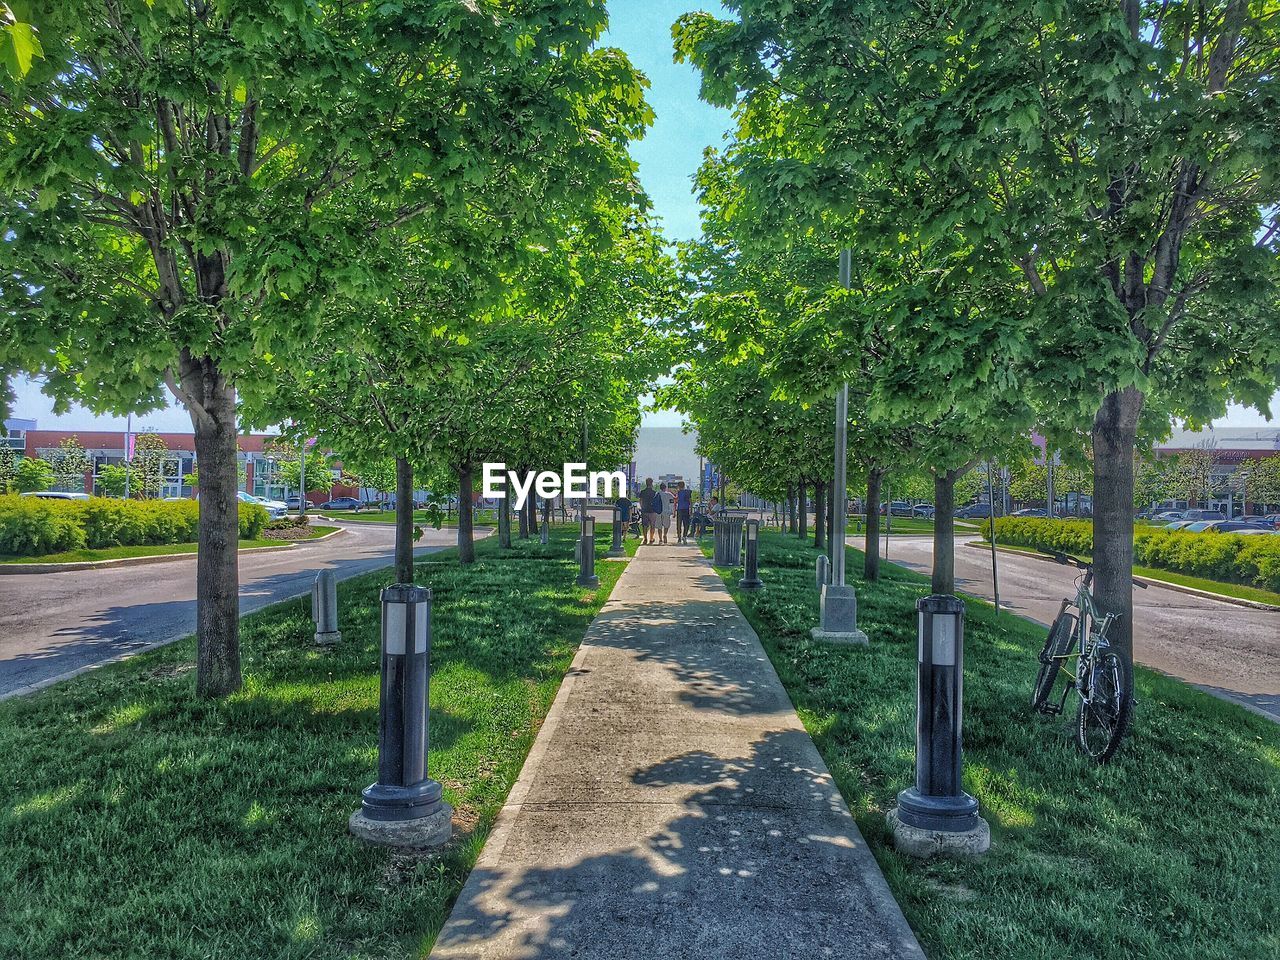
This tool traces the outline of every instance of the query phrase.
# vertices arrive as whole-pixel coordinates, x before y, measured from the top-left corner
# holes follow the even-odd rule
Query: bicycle
[[[1073,565],[1085,572],[1078,582],[1075,599],[1064,599],[1039,656],[1040,668],[1032,695],[1032,710],[1051,716],[1063,714],[1068,695],[1074,690],[1080,699],[1075,726],[1075,737],[1079,749],[1100,765],[1114,756],[1131,725],[1134,703],[1132,666],[1127,656],[1108,642],[1107,634],[1118,615],[1099,610],[1092,595],[1093,565],[1062,553],[1046,553],[1062,565]],[[1049,702],[1059,672],[1071,657],[1077,658],[1074,676],[1069,680],[1057,705]],[[1145,589],[1147,585],[1134,579],[1135,586]]]

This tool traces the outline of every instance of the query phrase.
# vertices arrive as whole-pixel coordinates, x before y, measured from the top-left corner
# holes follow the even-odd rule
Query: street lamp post
[[[977,800],[963,791],[962,735],[964,602],[955,596],[935,594],[918,600],[918,671],[915,786],[899,793],[897,807],[887,817],[899,851],[922,858],[937,855],[970,856],[984,853],[990,845],[989,825],[979,816]]]
[[[868,643],[868,636],[857,627],[857,602],[855,590],[845,582],[848,396],[849,389],[847,380],[839,388],[836,398],[834,437],[835,456],[833,482],[839,507],[833,519],[836,536],[832,540],[831,568],[828,582],[822,585],[820,600],[820,625],[811,631],[813,639],[836,643]],[[846,291],[851,285],[852,253],[848,248],[840,252],[840,283]]]
[[[410,584],[398,584],[385,588],[381,593],[382,635],[378,767],[378,781],[364,789],[361,807],[349,818],[350,833],[369,842],[396,847],[426,847],[441,844],[451,837],[452,808],[443,799],[441,783],[428,778],[427,761],[429,746],[429,699],[431,590]]]

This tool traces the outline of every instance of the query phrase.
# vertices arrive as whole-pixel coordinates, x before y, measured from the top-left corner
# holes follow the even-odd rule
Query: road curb
[[[197,552],[162,554],[152,556],[120,558],[97,561],[80,561],[61,563],[0,564],[0,575],[22,575],[78,571],[171,562],[197,558]],[[265,545],[240,549],[237,553],[245,553],[291,549],[303,545],[324,541],[345,532],[342,527],[322,536],[300,541],[282,541],[277,545]]]
[[[1233,605],[1280,614],[1280,606],[1230,596],[1140,575],[1134,575],[1134,579],[1151,586],[1161,587],[1176,592]],[[1056,564],[1054,558],[1031,552],[1006,548],[997,544],[996,548],[998,552]],[[982,541],[969,541],[964,545],[987,551],[990,551],[990,544]]]

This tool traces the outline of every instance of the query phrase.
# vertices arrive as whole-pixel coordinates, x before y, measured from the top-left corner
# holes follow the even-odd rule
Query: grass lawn
[[[130,558],[150,557],[177,554],[197,553],[198,543],[129,546],[91,549],[79,549],[32,557],[28,556],[0,555],[0,563],[15,564],[86,562]],[[310,534],[306,537],[289,540],[265,538],[239,541],[238,549],[285,547],[293,543],[317,539],[339,528],[331,526],[318,525],[311,528]]]
[[[190,638],[0,705],[0,958],[326,958],[419,956],[428,950],[523,762],[585,629],[625,566],[600,561],[598,590],[575,588],[572,531],[563,530],[545,548],[534,538],[501,553],[492,537],[477,544],[478,563],[460,568],[449,550],[418,564],[418,582],[434,589],[430,770],[457,811],[457,838],[438,855],[396,855],[351,840],[345,825],[375,773],[378,718],[378,590],[393,579],[390,568],[339,585],[341,644],[331,652],[314,648],[308,600],[289,601],[243,619],[244,690],[221,703],[195,700]]]
[[[1268,604],[1280,607],[1280,594],[1262,588],[1197,577],[1166,570],[1134,565],[1133,570],[1134,575],[1160,581],[1189,587],[1211,593]],[[1020,546],[998,544],[998,550],[1043,555],[1042,551]],[[1092,560],[1086,556],[1081,559]]]
[[[395,511],[365,510],[359,512],[351,511],[336,510],[323,512],[327,517],[348,522],[395,524]],[[496,525],[496,511],[489,509],[479,509],[474,512],[473,521],[474,525]],[[427,511],[418,510],[413,513],[413,523],[423,525],[431,525],[431,520]],[[459,523],[455,512],[442,522],[443,527],[456,527]],[[518,529],[518,519],[513,518],[513,529]]]
[[[892,528],[889,535],[932,535],[934,531],[934,525],[932,520],[924,518],[895,517],[892,520]],[[849,535],[863,536],[865,532],[865,520],[859,517],[850,519],[846,529]],[[955,525],[956,532],[978,531],[978,525],[964,520],[956,520]],[[881,517],[881,536],[885,534],[885,518]]]
[[[816,552],[778,534],[761,534],[761,575],[767,587],[754,595],[737,590],[737,570],[724,579],[757,632],[930,958],[1079,958],[1083,960],[1273,958],[1280,955],[1280,826],[1280,726],[1143,668],[1136,669],[1138,705],[1133,733],[1112,765],[1096,768],[1076,752],[1067,719],[1032,716],[1027,706],[1044,629],[970,600],[967,611],[965,711],[966,789],[978,798],[993,833],[992,851],[979,861],[918,863],[894,852],[884,819],[898,791],[913,783],[916,659],[915,599],[929,592],[926,579],[889,564],[877,585],[854,580],[859,596],[859,624],[872,638],[867,648],[832,648],[813,643],[807,633],[819,620],[812,570]],[[861,570],[861,556],[850,550],[848,570]]]
[[[124,558],[149,557],[176,554],[196,553],[198,544],[194,543],[126,546],[92,549],[78,549],[33,557],[29,556],[0,555],[0,563],[12,564],[61,563],[111,560]],[[290,542],[265,539],[239,540],[239,549],[260,548],[279,548],[288,546]]]

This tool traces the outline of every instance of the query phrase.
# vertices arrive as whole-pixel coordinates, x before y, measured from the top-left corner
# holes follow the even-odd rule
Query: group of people
[[[683,544],[696,535],[697,518],[693,514],[692,492],[682,480],[669,489],[666,483],[660,483],[655,490],[653,478],[647,478],[644,486],[637,494],[637,503],[633,503],[624,492],[616,502],[623,524],[631,523],[631,513],[633,506],[638,508],[641,528],[639,533],[644,544],[667,543],[670,530],[674,519],[676,528],[677,543]]]

